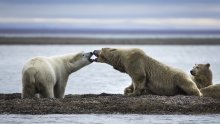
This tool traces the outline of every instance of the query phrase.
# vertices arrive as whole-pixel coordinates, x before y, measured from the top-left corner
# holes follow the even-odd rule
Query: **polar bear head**
[[[94,60],[95,62],[106,63],[113,66],[113,68],[119,71],[124,73],[125,72],[124,65],[122,63],[122,59],[121,61],[122,55],[122,51],[121,53],[120,49],[110,48],[103,48],[100,50],[94,50],[93,53],[97,58]]]
[[[208,63],[206,64],[195,64],[195,65],[191,71],[190,70],[191,75],[196,76],[207,76],[207,73],[209,76],[211,71],[210,68],[210,64]]]
[[[94,50],[93,53],[97,58],[93,61],[104,63],[111,64],[109,65],[113,64],[111,62],[115,61],[115,58],[119,56],[118,55],[116,51],[117,51],[117,49],[107,48],[103,48],[100,50]]]
[[[71,73],[76,71],[87,65],[91,64],[93,61],[91,58],[93,54],[92,52],[84,53],[85,52],[80,52],[72,55],[68,55],[67,59],[67,63],[68,71],[69,69]]]
[[[196,85],[197,83],[198,88],[201,88],[206,87],[212,84],[212,71],[210,69],[210,64],[208,63],[206,64],[196,64],[190,72],[193,77],[194,77],[195,81]]]

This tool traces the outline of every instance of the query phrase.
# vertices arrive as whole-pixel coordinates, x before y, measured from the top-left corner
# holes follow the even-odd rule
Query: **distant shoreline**
[[[176,37],[172,38],[146,38],[109,38],[83,37],[85,38],[81,37],[0,37],[0,45],[17,45],[15,44],[27,45],[34,44],[38,45],[57,44],[121,44],[136,45],[140,44],[155,45],[220,45],[220,37],[208,38],[210,37],[204,38],[206,37],[198,38],[193,38],[195,37],[187,38],[188,37],[180,38]]]

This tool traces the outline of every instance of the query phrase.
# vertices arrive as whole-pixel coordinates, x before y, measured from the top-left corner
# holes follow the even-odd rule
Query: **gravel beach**
[[[149,95],[145,95],[137,97],[127,97],[121,94],[108,94],[104,93],[100,94],[71,95],[66,95],[64,99],[49,99],[45,98],[39,99],[40,98],[26,99],[21,99],[21,93],[14,93],[12,94],[0,94],[0,113],[3,114],[220,114],[220,100],[206,97],[188,96],[176,95],[178,96],[165,96]]]

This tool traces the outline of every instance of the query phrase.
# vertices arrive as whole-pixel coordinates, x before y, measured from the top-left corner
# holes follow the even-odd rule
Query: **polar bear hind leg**
[[[40,92],[39,95],[40,93],[40,98],[54,98],[54,91],[53,86],[45,86],[47,87],[43,87]]]
[[[22,92],[22,98],[31,98],[35,97],[36,91],[35,87],[32,85],[25,85],[24,87],[23,85]]]

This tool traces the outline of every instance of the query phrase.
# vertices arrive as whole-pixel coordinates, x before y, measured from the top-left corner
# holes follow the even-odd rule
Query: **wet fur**
[[[112,65],[115,69],[120,71],[121,72],[126,73],[131,77],[132,81],[131,85],[130,85],[126,88],[125,89],[124,94],[130,96],[134,96],[141,95],[143,91],[148,92],[152,94],[163,95],[167,95],[167,96],[179,94],[183,93],[189,95],[194,95],[201,96],[201,94],[195,83],[196,82],[193,82],[190,76],[181,70],[168,66],[152,58],[145,54],[142,50],[138,49],[119,49],[107,48],[103,48],[100,52],[99,56],[97,60],[99,62],[106,63]]]

